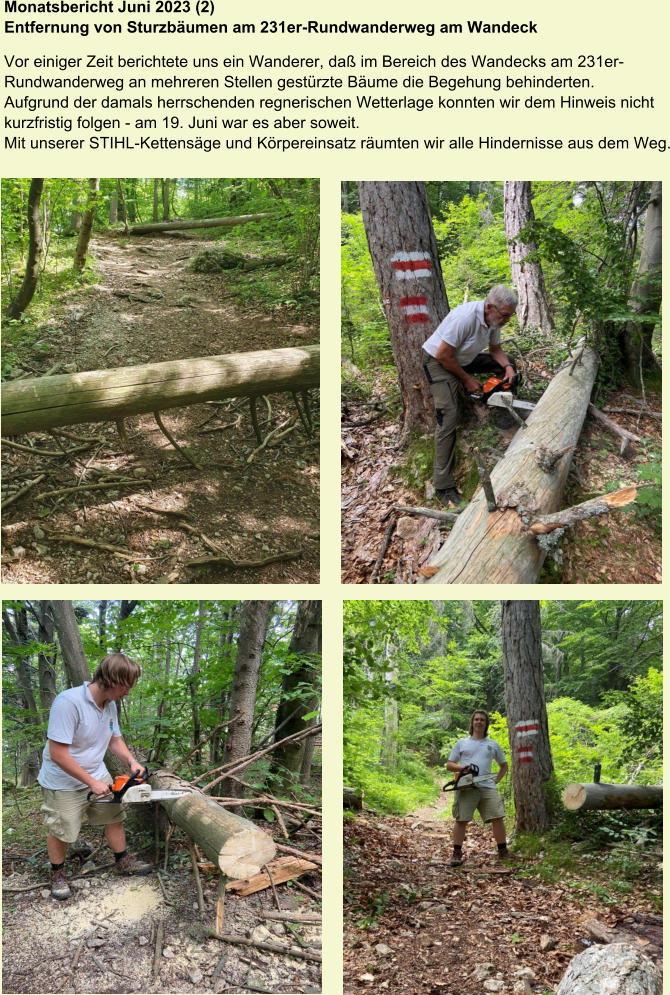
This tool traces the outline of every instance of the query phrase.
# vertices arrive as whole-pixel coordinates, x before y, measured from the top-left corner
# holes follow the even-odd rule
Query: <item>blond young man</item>
[[[108,794],[112,779],[104,763],[104,754],[108,748],[125,763],[131,771],[144,770],[144,766],[133,757],[121,736],[116,703],[127,695],[140,676],[140,668],[135,661],[120,653],[111,653],[100,662],[91,681],[62,692],[56,697],[51,707],[42,764],[38,777],[43,793],[42,811],[47,832],[47,847],[52,869],[52,896],[60,901],[72,897],[64,865],[68,843],[74,843],[85,820],[91,825],[104,825],[106,838],[115,856],[115,872],[121,874],[148,874],[153,866],[127,853],[125,832],[123,824],[126,814],[120,804],[99,803],[86,797],[92,792],[97,798]]]
[[[502,860],[514,857],[507,848],[504,820],[504,804],[495,786],[507,775],[508,767],[503,750],[498,743],[488,737],[489,717],[487,711],[477,710],[471,715],[469,736],[459,740],[452,749],[446,766],[449,771],[462,772],[472,764],[476,764],[480,771],[475,785],[455,791],[452,813],[455,820],[453,835],[453,855],[450,863],[452,867],[464,864],[462,847],[466,834],[467,824],[473,820],[475,811],[479,810],[483,822],[490,823],[498,849],[498,858]],[[493,759],[500,765],[494,776],[491,769]]]

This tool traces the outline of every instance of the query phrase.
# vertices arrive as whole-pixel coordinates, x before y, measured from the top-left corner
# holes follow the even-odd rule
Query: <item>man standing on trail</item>
[[[435,449],[433,480],[436,495],[443,505],[456,507],[463,498],[456,488],[453,473],[455,454],[456,431],[458,423],[458,396],[462,385],[469,394],[482,394],[482,386],[473,374],[487,373],[510,379],[516,377],[516,368],[500,347],[500,329],[515,313],[518,301],[516,293],[504,286],[496,285],[490,291],[485,301],[468,302],[452,309],[423,345],[422,357],[425,374],[429,382],[436,410]]]
[[[84,818],[91,825],[104,825],[106,838],[115,856],[115,872],[121,874],[148,874],[153,866],[127,853],[123,821],[126,815],[122,805],[88,801],[87,795],[103,796],[108,794],[112,779],[102,759],[108,748],[126,763],[132,772],[145,769],[133,757],[121,736],[116,703],[124,697],[135,684],[141,673],[137,663],[120,652],[106,655],[99,664],[91,681],[62,692],[55,699],[51,707],[42,764],[38,777],[43,793],[42,811],[47,829],[47,848],[52,870],[52,896],[62,901],[71,897],[64,865],[68,844],[75,842]]]
[[[452,813],[455,820],[453,836],[453,855],[450,862],[451,866],[459,866],[463,864],[462,846],[466,832],[467,824],[473,820],[475,811],[479,810],[483,821],[491,823],[493,834],[498,846],[498,858],[502,860],[514,857],[507,848],[504,820],[504,804],[495,786],[507,773],[508,767],[503,750],[498,743],[488,737],[489,714],[482,710],[476,710],[471,717],[469,737],[458,740],[452,749],[446,766],[449,771],[467,773],[467,769],[472,763],[479,768],[478,783],[455,790]],[[494,777],[491,772],[493,758],[498,762],[499,768]]]

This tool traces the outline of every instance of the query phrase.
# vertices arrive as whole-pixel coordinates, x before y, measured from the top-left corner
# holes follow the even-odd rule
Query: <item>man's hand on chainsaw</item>
[[[104,782],[97,780],[93,780],[90,786],[90,793],[91,793],[97,796],[102,796],[110,793],[110,786]]]
[[[465,382],[465,386],[467,390],[470,394],[481,395],[482,393],[482,386],[475,378],[469,377]]]

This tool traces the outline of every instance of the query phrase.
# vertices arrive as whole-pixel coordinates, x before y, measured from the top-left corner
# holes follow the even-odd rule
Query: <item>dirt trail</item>
[[[121,440],[113,424],[73,426],[76,436],[100,438],[92,448],[75,456],[30,455],[9,447],[4,448],[3,497],[45,472],[42,483],[6,510],[3,519],[3,579],[6,583],[121,582],[212,583],[318,582],[318,439],[298,427],[275,448],[266,449],[249,465],[247,458],[257,445],[246,403],[238,400],[220,407],[201,405],[165,411],[162,421],[205,470],[196,470],[172,447],[149,414],[126,420],[127,441]],[[265,315],[240,313],[231,301],[225,274],[197,274],[188,266],[196,251],[216,244],[205,237],[128,239],[97,235],[91,247],[100,280],[64,306],[59,320],[45,336],[44,371],[59,362],[61,373],[307,344],[318,342],[318,330]],[[259,407],[263,435],[295,413],[290,395],[278,394]],[[295,551],[299,557],[257,568],[217,564],[188,568],[184,563],[215,552],[236,561],[257,560]],[[16,440],[50,452],[78,443],[37,433]],[[44,491],[104,482],[107,476],[114,487],[39,498]],[[56,539],[67,534],[91,546]],[[187,513],[188,519],[167,515],[168,511]],[[117,552],[100,548],[103,543],[115,547]]]
[[[393,995],[480,995],[484,989],[504,993],[554,991],[571,958],[592,942],[582,923],[593,918],[613,928],[617,923],[635,943],[636,925],[633,916],[646,906],[639,895],[625,897],[616,906],[605,906],[589,893],[579,892],[569,880],[547,885],[536,877],[523,877],[530,862],[520,861],[508,868],[496,859],[496,847],[489,829],[475,824],[469,827],[464,850],[466,861],[462,867],[452,868],[450,823],[440,818],[441,800],[404,818],[377,817],[370,813],[345,822],[344,935],[344,995],[381,991]],[[660,965],[660,928],[654,926],[642,933],[643,951]]]
[[[109,874],[72,882],[73,897],[65,902],[55,902],[47,889],[16,894],[4,893],[3,992],[10,993],[62,992],[67,993],[163,993],[275,991],[280,992],[320,992],[319,964],[247,947],[228,946],[208,936],[207,931],[214,928],[216,881],[211,878],[204,884],[206,911],[203,917],[198,913],[192,871],[178,867],[163,876],[167,898],[166,902],[155,875],[143,878],[113,878]],[[283,923],[263,922],[259,910],[274,908],[270,891],[244,899],[231,895],[226,897],[224,931],[294,947],[295,937]],[[299,925],[299,935],[314,953],[320,951],[320,927]],[[312,910],[312,902],[282,887],[283,908]],[[152,973],[157,927],[163,925],[164,938],[158,973]],[[4,887],[18,887],[29,880],[25,874],[6,875]],[[72,964],[81,945],[75,968]]]

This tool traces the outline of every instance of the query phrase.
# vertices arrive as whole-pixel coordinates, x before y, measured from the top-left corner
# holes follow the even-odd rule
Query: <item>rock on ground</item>
[[[559,986],[556,995],[661,995],[662,989],[660,974],[653,962],[632,945],[623,943],[613,943],[605,946],[593,946],[573,958]]]

